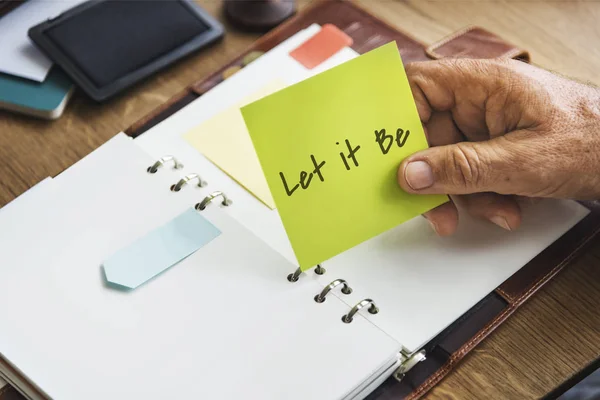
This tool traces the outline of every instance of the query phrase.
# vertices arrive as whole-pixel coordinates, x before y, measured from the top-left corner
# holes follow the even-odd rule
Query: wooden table
[[[588,251],[531,300],[467,358],[458,369],[433,390],[429,397],[465,399],[474,398],[514,399],[539,398],[600,355],[600,237]],[[0,112],[0,205],[4,205],[47,176],[54,176],[190,84],[233,57],[259,36],[252,34],[240,33],[227,25],[227,36],[222,43],[211,49],[191,57],[140,85],[123,96],[100,106],[77,92],[62,118],[54,122],[41,121]],[[481,25],[531,52],[533,63],[563,74],[600,85],[600,56],[600,2],[525,2],[491,3],[486,1],[362,0],[363,5],[377,15],[426,43],[431,43],[450,33],[470,24]],[[221,19],[220,8],[221,2],[216,0],[200,0],[207,10]],[[300,0],[300,8],[311,1]]]

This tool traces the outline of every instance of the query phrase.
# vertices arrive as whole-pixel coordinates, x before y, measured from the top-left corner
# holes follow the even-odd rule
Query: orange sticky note
[[[320,31],[297,48],[290,52],[290,56],[309,69],[313,69],[342,49],[347,46],[351,46],[353,42],[352,38],[346,34],[334,25],[330,24],[325,24]]]

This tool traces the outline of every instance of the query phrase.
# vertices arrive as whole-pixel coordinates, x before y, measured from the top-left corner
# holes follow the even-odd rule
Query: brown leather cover
[[[24,400],[24,399],[18,391],[12,387],[7,385],[6,387],[0,388],[0,400]]]
[[[368,400],[418,399],[445,377],[470,351],[513,313],[522,304],[569,263],[600,230],[600,202],[583,203],[593,212],[535,258],[425,346],[428,358],[410,370],[401,383],[391,377],[368,396]],[[315,1],[309,8],[308,8],[258,40],[250,48],[209,76],[195,83],[128,129],[126,133],[135,138],[185,106],[224,80],[231,71],[245,66],[244,58],[253,52],[265,52],[312,23],[332,23],[354,39],[353,49],[360,53],[364,53],[392,40],[396,41],[404,63],[448,57],[490,58],[509,57],[529,62],[529,54],[482,28],[470,27],[456,33],[427,48],[422,43],[399,31],[352,3],[341,0]],[[0,395],[0,400],[14,399]],[[14,388],[7,391],[14,397]]]
[[[502,57],[518,59],[522,61],[529,62],[530,58],[528,52],[520,49],[480,27],[467,27],[433,44],[426,49],[426,54],[433,59],[450,58],[487,58]]]

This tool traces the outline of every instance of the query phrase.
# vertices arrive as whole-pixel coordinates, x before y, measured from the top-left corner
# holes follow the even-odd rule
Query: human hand
[[[505,229],[512,230],[519,226],[521,219],[519,200],[541,197],[581,199],[600,199],[600,90],[553,74],[522,62],[511,60],[474,60],[462,59],[424,62],[409,64],[406,70],[419,113],[431,148],[414,154],[403,161],[398,170],[398,182],[406,192],[418,194],[449,194],[454,202],[462,204],[471,215],[487,219]],[[439,235],[450,235],[457,229],[458,213],[455,203],[449,202],[429,211],[425,216]]]

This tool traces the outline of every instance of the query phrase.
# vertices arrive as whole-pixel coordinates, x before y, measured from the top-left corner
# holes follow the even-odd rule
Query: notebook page
[[[415,351],[455,320],[583,218],[588,210],[574,202],[549,200],[525,211],[523,224],[517,232],[506,232],[492,225],[474,220],[467,215],[461,215],[461,232],[451,238],[438,238],[420,217],[391,230],[325,262],[328,273],[317,280],[324,285],[336,278],[345,278],[356,288],[353,294],[342,299],[351,307],[364,297],[371,297],[382,306],[383,315],[365,316],[402,343],[408,350]],[[277,75],[281,68],[273,69],[273,65],[294,64],[287,53],[305,39],[306,32],[302,32],[260,58],[171,117],[142,135],[135,141],[153,155],[166,148],[186,159],[187,164],[207,179],[211,188],[226,191],[236,202],[227,212],[293,263],[297,263],[277,210],[270,210],[178,137],[222,109],[238,101],[249,92],[249,85],[263,84]]]
[[[349,304],[367,295],[373,298],[381,309],[382,317],[377,319],[377,325],[400,341],[410,351],[417,350],[492,291],[587,215],[589,211],[578,203],[558,200],[544,200],[540,204],[524,209],[522,226],[514,232],[508,232],[488,222],[474,219],[462,212],[458,232],[454,236],[443,238],[437,236],[422,217],[416,218],[333,258],[323,264],[327,269],[327,274],[342,276],[357,288],[352,294],[342,299]],[[325,275],[318,280],[324,282]]]
[[[23,227],[21,223],[29,214],[32,209],[38,205],[52,198],[53,192],[52,178],[46,178],[0,209],[0,226],[10,226],[10,236],[14,237],[19,235],[21,242],[27,242],[28,232],[22,229]],[[16,387],[17,378],[12,371],[2,369],[2,364],[0,360],[0,394],[4,387],[8,385],[7,381],[12,383],[12,385]],[[25,387],[22,391],[26,397],[30,395]],[[4,244],[4,236],[0,239]],[[0,313],[0,322],[2,318],[2,313]],[[0,358],[2,353],[0,348]]]
[[[100,263],[122,246],[124,237],[142,235],[199,201],[208,192],[190,186],[175,194],[168,189],[174,177],[167,168],[151,176],[144,169],[154,160],[136,149],[124,150],[133,142],[119,137],[78,164],[54,180],[55,199],[32,208],[33,217],[20,219],[23,232],[27,232],[27,243],[36,243],[35,251],[22,253],[23,243],[13,243],[10,249],[0,240],[0,253],[8,266],[0,269],[0,304],[13,303],[0,322],[0,348],[4,357],[22,370],[52,398],[70,399],[141,398],[274,398],[322,399],[343,398],[370,376],[393,362],[401,345],[361,316],[348,325],[340,320],[349,308],[334,296],[319,304],[312,299],[323,288],[315,282],[289,283],[285,278],[292,265],[216,207],[209,206],[202,214],[221,230],[222,234],[174,268],[133,292],[116,291],[101,284]],[[138,175],[129,174],[124,165],[129,164]],[[0,226],[6,222],[0,213]]]
[[[17,204],[22,207],[21,203],[30,201],[29,199],[33,198],[35,195],[37,199],[38,193],[43,192],[49,185],[52,181],[52,177],[48,177],[39,182],[23,193],[19,196],[0,208],[0,212],[7,212],[17,207]]]
[[[12,217],[12,221],[8,226],[12,228],[4,232],[0,233],[0,240],[4,239],[4,235],[8,236],[12,236],[15,234],[14,230],[19,228],[19,220],[23,213],[27,213],[28,210],[48,193],[52,182],[52,178],[48,177],[35,185],[7,204],[0,208],[0,215],[8,217]],[[1,317],[1,311],[0,313],[0,319]],[[2,386],[0,383],[0,389]]]

